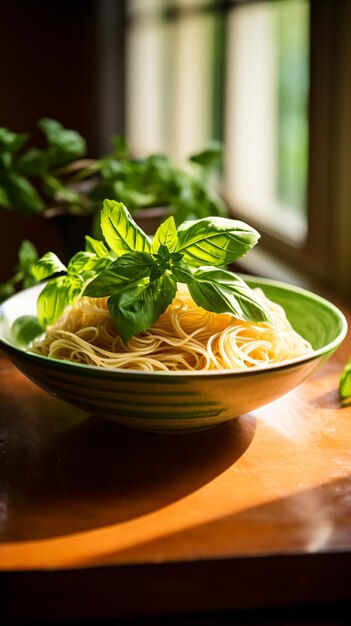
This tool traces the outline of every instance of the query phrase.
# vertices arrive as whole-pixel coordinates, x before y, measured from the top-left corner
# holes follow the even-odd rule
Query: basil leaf
[[[103,271],[110,266],[113,260],[111,257],[100,257],[93,253],[81,251],[75,254],[70,261],[68,267],[68,275],[81,275],[83,281],[85,281],[90,278]]]
[[[67,269],[54,252],[48,252],[41,257],[35,264],[32,269],[32,272],[36,280],[39,281],[44,279],[58,272],[66,271]]]
[[[6,190],[3,185],[0,185],[0,206],[10,209],[11,207],[11,203],[8,195]]]
[[[66,271],[70,274],[74,274],[74,273],[78,274],[82,272],[86,267],[91,260],[96,256],[92,253],[83,251],[78,251],[70,260]]]
[[[28,139],[28,134],[25,133],[21,134],[17,134],[10,131],[6,128],[0,126],[0,151],[7,151],[14,152],[20,149]]]
[[[176,249],[178,241],[178,237],[175,222],[173,216],[171,216],[160,225],[156,232],[152,243],[151,250],[152,253],[157,253],[161,245],[166,246],[171,253]]]
[[[48,165],[47,159],[45,153],[41,150],[34,148],[29,150],[24,154],[18,157],[15,163],[15,168],[18,173],[27,176],[41,176],[47,171]]]
[[[104,257],[109,255],[109,254],[108,250],[103,242],[96,239],[86,234],[85,239],[85,248],[87,252],[90,252],[95,254],[99,257]]]
[[[139,252],[150,252],[151,248],[151,244],[149,239],[135,222],[123,204],[112,200],[105,200],[103,206],[101,217],[101,226],[103,234],[109,246],[118,256],[130,252],[138,251]]]
[[[0,152],[0,174],[7,172],[12,168],[13,162],[13,158],[11,152],[7,151],[3,152]]]
[[[27,214],[44,210],[45,206],[36,190],[27,179],[14,171],[8,173],[6,179],[2,181],[11,205],[13,207],[20,213]]]
[[[9,282],[5,282],[5,283],[0,284],[0,302],[2,302],[15,293],[15,289],[14,285]]]
[[[110,139],[110,140],[114,147],[114,156],[119,159],[122,159],[127,158],[128,154],[128,145],[126,140],[124,137],[117,135],[113,135]]]
[[[79,203],[80,199],[79,193],[70,189],[61,183],[56,177],[49,173],[45,173],[42,178],[43,189],[45,193],[59,202],[75,203]]]
[[[38,321],[38,317],[26,315],[25,316],[21,316],[15,320],[12,326],[11,330],[13,338],[18,346],[26,346],[32,341],[39,335],[43,333],[43,330]]]
[[[135,252],[126,254],[111,263],[107,269],[102,272],[86,286],[83,295],[91,297],[102,297],[110,295],[119,288],[127,283],[138,281],[149,275],[153,267],[157,266],[155,262],[149,254],[141,252]]]
[[[259,322],[265,322],[272,323],[272,318],[256,292],[249,287],[240,277],[225,270],[211,267],[205,267],[193,272],[194,281],[187,284],[191,295],[196,304],[209,311],[217,313],[228,313],[245,320]]]
[[[177,249],[183,253],[184,261],[195,267],[199,267],[205,265],[211,265],[220,266],[229,264],[246,254],[246,252],[256,244],[260,236],[257,231],[245,223],[240,221],[219,217],[208,217],[197,220],[185,222],[178,228],[178,235],[179,243]]]
[[[34,264],[38,261],[38,253],[36,248],[31,242],[27,240],[23,240],[19,249],[18,257],[19,262],[17,268],[26,272],[31,268],[33,268]]]
[[[52,324],[60,317],[68,303],[69,288],[70,286],[65,277],[59,277],[49,281],[39,295],[37,303],[37,310],[39,323],[43,329],[48,325]]]
[[[119,181],[115,181],[113,184],[114,195],[119,198],[120,198],[123,203],[128,205],[132,209],[143,208],[152,206],[156,201],[156,197],[154,193],[148,193],[142,192],[137,189],[132,189],[128,182]]]
[[[220,142],[213,141],[201,152],[190,156],[189,160],[209,169],[210,168],[217,164],[222,155],[223,151],[222,146]]]
[[[110,297],[108,303],[109,311],[117,329],[126,344],[132,336],[146,330],[155,323],[161,314],[165,311],[167,307],[172,301],[176,292],[176,284],[173,278],[166,273],[162,278],[152,283],[130,287],[120,291]]]
[[[65,129],[58,121],[51,119],[45,118],[38,121],[38,126],[45,134],[47,139],[48,145],[47,155],[48,161],[51,166],[57,166],[66,163],[79,157],[85,154],[86,150],[86,143],[82,136],[77,131]]]
[[[171,270],[173,276],[177,282],[187,284],[194,281],[193,271],[183,260],[179,260],[173,264]]]
[[[68,275],[65,279],[67,287],[67,303],[73,306],[77,298],[81,293],[83,289],[84,285],[84,281],[83,276],[76,274],[71,274],[73,275]]]
[[[351,399],[351,357],[345,367],[341,375],[339,382],[339,392],[340,398],[344,400]]]

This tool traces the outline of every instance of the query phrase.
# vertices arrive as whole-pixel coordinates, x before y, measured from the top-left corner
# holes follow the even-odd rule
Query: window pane
[[[132,153],[140,157],[150,154],[164,151],[166,138],[164,130],[165,94],[165,78],[166,74],[167,30],[160,20],[138,20],[129,27],[127,46],[127,132],[128,140]]]
[[[170,19],[158,12],[147,15],[144,13],[130,23],[128,34],[127,63],[127,131],[130,147],[135,155],[144,156],[152,152],[167,152],[174,160],[181,160],[203,147],[210,139],[220,139],[222,134],[223,25],[221,16],[203,13],[185,13],[176,19]]]
[[[298,241],[306,235],[306,199],[308,128],[307,124],[308,90],[309,6],[307,0],[285,0],[237,7],[232,10],[229,16],[226,122],[227,165],[226,170],[226,194],[233,207],[240,212]]]

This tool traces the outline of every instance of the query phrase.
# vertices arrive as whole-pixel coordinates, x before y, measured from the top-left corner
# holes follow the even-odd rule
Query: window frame
[[[351,301],[351,221],[351,186],[348,181],[347,164],[351,162],[351,90],[349,76],[351,65],[351,3],[347,0],[310,0],[310,48],[309,63],[310,81],[308,112],[309,138],[306,210],[307,214],[307,236],[301,243],[294,242],[245,214],[225,197],[231,216],[248,221],[261,232],[261,244],[238,264],[243,271],[267,273],[274,278],[286,278],[303,285],[326,289]],[[181,19],[191,14],[216,13],[226,20],[228,12],[245,3],[264,2],[269,0],[219,0],[215,2],[173,4],[155,12],[165,20]],[[222,103],[225,126],[225,37],[223,41],[224,77]],[[130,14],[128,20],[149,19],[142,11]]]

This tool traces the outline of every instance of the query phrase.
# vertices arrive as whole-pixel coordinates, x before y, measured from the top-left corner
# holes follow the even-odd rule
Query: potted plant
[[[63,256],[69,257],[81,246],[83,233],[90,232],[97,235],[99,228],[97,220],[104,198],[115,199],[124,203],[146,232],[152,233],[165,213],[173,214],[177,224],[187,219],[197,219],[210,215],[226,215],[226,208],[220,197],[211,184],[211,175],[221,156],[221,146],[215,141],[199,153],[191,155],[181,166],[173,163],[170,158],[164,155],[153,154],[143,159],[131,158],[125,139],[115,135],[111,140],[112,148],[110,153],[97,159],[86,159],[86,142],[78,132],[64,128],[58,121],[46,118],[38,121],[37,125],[42,133],[45,143],[43,147],[32,146],[28,133],[15,133],[5,128],[0,128],[0,207],[18,216],[43,218],[54,223],[63,244]],[[26,242],[21,249],[15,275],[6,282],[5,296],[9,294],[16,284],[27,287],[26,280],[31,281],[31,263],[35,262],[35,248]],[[25,273],[26,265],[29,272]]]

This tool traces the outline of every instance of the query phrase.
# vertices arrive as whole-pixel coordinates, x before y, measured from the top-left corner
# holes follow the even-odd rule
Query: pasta
[[[195,304],[185,286],[180,286],[176,296],[165,312],[151,328],[135,336],[125,345],[115,328],[107,307],[107,298],[96,298],[82,297],[53,325],[48,327],[44,339],[35,343],[32,348],[33,352],[54,358],[106,368],[117,368],[148,371],[241,370],[278,363],[305,355],[312,350],[311,345],[293,330],[282,307],[266,298],[260,290],[260,294],[274,321],[274,325],[242,321],[229,315],[208,312]]]

